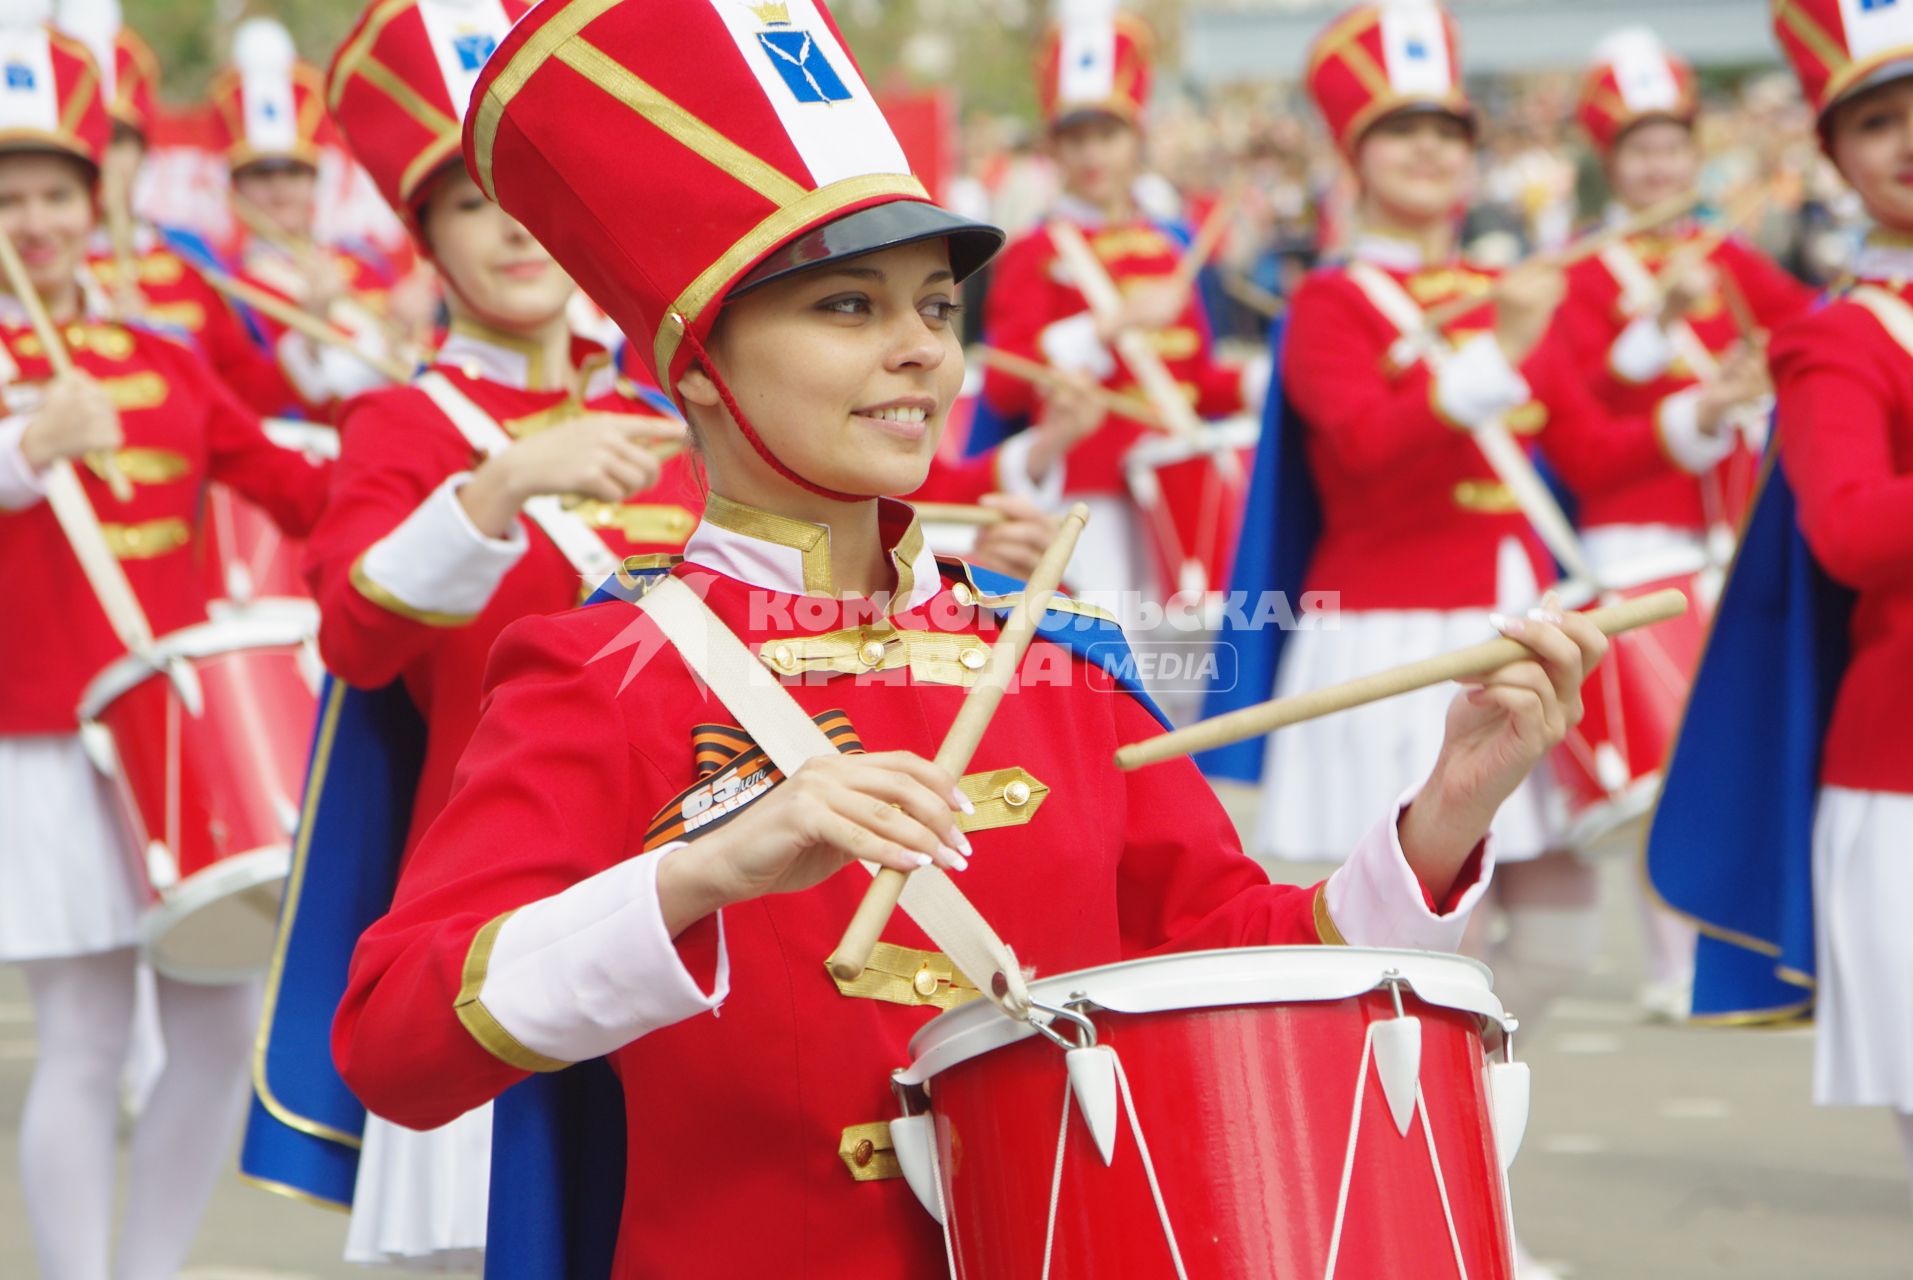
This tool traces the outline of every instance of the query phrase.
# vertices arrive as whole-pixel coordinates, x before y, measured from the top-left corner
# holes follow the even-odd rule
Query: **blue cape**
[[[424,726],[401,684],[367,693],[329,677],[324,687],[276,953],[268,974],[261,1035],[253,1061],[253,1095],[240,1158],[241,1175],[272,1189],[343,1208],[351,1204],[365,1111],[334,1069],[329,1036],[356,940],[390,906],[423,757]]]
[[[1811,872],[1811,839],[1822,743],[1846,659],[1852,594],[1824,574],[1797,528],[1794,497],[1770,447],[1764,480],[1729,577],[1666,773],[1645,849],[1649,879],[1666,903],[1701,929],[1694,997],[1695,1018],[1719,1021],[1773,1020],[1805,1014],[1812,1006],[1815,964]]]
[[[1229,608],[1214,641],[1219,658],[1232,651],[1235,661],[1218,661],[1214,669],[1220,679],[1205,694],[1201,714],[1206,719],[1271,699],[1278,666],[1289,632],[1277,625],[1255,625],[1258,605],[1276,594],[1298,609],[1301,589],[1321,530],[1320,503],[1304,451],[1305,424],[1285,397],[1281,376],[1287,324],[1280,319],[1271,327],[1272,381],[1266,401],[1244,518],[1229,584]],[[1207,776],[1253,784],[1261,778],[1266,738],[1255,738],[1199,754],[1195,761]]]

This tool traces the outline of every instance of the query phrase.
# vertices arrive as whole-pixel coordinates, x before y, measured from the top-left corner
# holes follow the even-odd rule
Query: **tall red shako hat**
[[[461,131],[474,87],[488,59],[516,21],[531,7],[530,0],[374,0],[340,47],[327,73],[326,102],[333,120],[385,199],[416,234],[418,212],[438,175],[461,159]]]
[[[289,33],[281,23],[271,18],[253,18],[241,23],[234,33],[231,63],[214,79],[210,92],[227,162],[233,172],[256,164],[290,164],[316,168],[322,148],[335,139],[324,105],[323,79],[316,68],[298,58]]]
[[[62,32],[86,45],[101,75],[101,93],[113,121],[144,138],[151,134],[159,74],[157,61],[151,49],[139,35],[124,24],[120,0],[61,0],[55,24]]]
[[[96,175],[112,130],[100,88],[100,73],[85,45],[47,25],[48,6],[25,0],[14,0],[0,17],[0,151],[48,151],[68,155],[87,163]]]
[[[1777,41],[1797,74],[1803,93],[1817,115],[1824,132],[1830,109],[1855,93],[1913,73],[1913,5],[1897,0],[1772,0],[1772,22]]]
[[[703,347],[725,298],[821,263],[927,239],[947,239],[953,271],[960,280],[985,263],[1002,244],[1003,232],[936,207],[918,180],[821,0],[545,0],[520,21],[493,55],[479,80],[465,124],[466,162],[479,185],[527,228],[631,339],[659,385],[670,392],[694,358],[710,373],[740,429],[769,466],[809,491],[848,501],[868,497],[826,489],[794,473],[767,449],[732,397]]]
[[[1613,32],[1596,45],[1583,85],[1577,110],[1577,118],[1598,150],[1609,153],[1624,132],[1648,120],[1669,120],[1691,126],[1698,114],[1697,80],[1691,64],[1665,47],[1656,33],[1645,27],[1630,27]]]
[[[1385,0],[1348,9],[1319,36],[1310,53],[1306,78],[1310,94],[1344,155],[1352,155],[1363,134],[1382,118],[1405,111],[1433,111],[1451,115],[1473,125],[1474,111],[1461,81],[1458,29],[1451,14],[1435,0]]]
[[[1038,90],[1045,121],[1053,129],[1087,115],[1111,115],[1139,127],[1150,95],[1154,56],[1154,35],[1148,25],[1137,15],[1119,12],[1115,0],[1064,0],[1039,49]]]

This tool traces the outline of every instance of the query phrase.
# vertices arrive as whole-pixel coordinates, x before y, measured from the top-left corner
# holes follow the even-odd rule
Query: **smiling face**
[[[1050,144],[1063,188],[1072,195],[1104,210],[1125,206],[1141,169],[1141,136],[1133,126],[1113,115],[1092,112],[1083,114],[1054,130]]]
[[[1365,198],[1387,222],[1399,226],[1422,225],[1452,218],[1460,208],[1473,175],[1472,133],[1466,122],[1445,112],[1409,111],[1388,115],[1366,132],[1357,145],[1353,163]]]
[[[923,483],[964,372],[955,316],[959,306],[946,242],[937,238],[830,263],[774,281],[727,302],[706,347],[744,413],[771,453],[799,475],[824,488],[872,497],[908,493]],[[695,364],[678,382],[679,395],[698,432],[715,489],[734,499],[777,510],[803,509],[813,497],[774,472],[729,420],[712,380]]]
[[[1663,118],[1643,121],[1626,130],[1617,140],[1607,161],[1607,176],[1615,198],[1629,209],[1643,210],[1692,188],[1698,175],[1699,155],[1691,128],[1681,121]]]
[[[0,154],[0,225],[10,237],[38,294],[51,303],[75,288],[76,275],[84,259],[95,216],[91,174],[80,160],[59,153],[27,152]]]
[[[1870,217],[1895,231],[1913,232],[1913,78],[1900,78],[1836,107],[1828,126],[1829,150],[1837,167],[1862,200]]]
[[[462,166],[449,167],[429,194],[420,213],[420,227],[434,263],[448,285],[448,304],[455,315],[513,333],[531,333],[561,316],[575,289],[572,281],[522,225],[484,195]]]

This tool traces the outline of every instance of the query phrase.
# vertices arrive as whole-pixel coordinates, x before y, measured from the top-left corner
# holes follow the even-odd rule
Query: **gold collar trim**
[[[712,492],[707,497],[702,524],[686,544],[686,559],[763,588],[797,594],[839,597],[832,569],[829,526],[755,508]],[[888,612],[893,614],[920,604],[940,583],[914,510],[891,499],[880,499],[880,522],[887,531],[903,523],[888,551],[897,580]],[[781,573],[771,556],[727,553],[723,537],[710,534],[705,527],[796,553],[796,573]]]
[[[480,378],[522,390],[578,394],[590,370],[591,359],[587,357],[586,367],[574,370],[567,361],[563,368],[552,368],[544,343],[497,329],[466,317],[454,318],[435,361],[457,370],[469,378]]]

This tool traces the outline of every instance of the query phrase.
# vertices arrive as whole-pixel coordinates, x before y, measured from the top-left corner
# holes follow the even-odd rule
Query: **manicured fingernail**
[[[1558,612],[1562,603],[1558,590],[1550,589],[1544,594],[1539,603],[1544,610]]]
[[[907,858],[919,869],[931,866],[934,860],[931,855],[915,852],[909,852]]]
[[[1526,628],[1526,623],[1524,619],[1510,617],[1500,613],[1491,613],[1490,622],[1499,631],[1506,636],[1517,636],[1523,634]]]
[[[1559,626],[1565,620],[1563,614],[1556,610],[1544,607],[1537,607],[1528,611],[1527,618],[1532,620]]]
[[[939,845],[939,852],[952,869],[960,872],[966,870],[968,866],[968,859],[947,845]]]
[[[957,810],[969,816],[973,816],[976,812],[974,804],[960,789],[953,789],[952,800]]]
[[[957,847],[966,855],[972,854],[974,850],[970,841],[965,833],[959,829],[955,829],[952,834]]]

